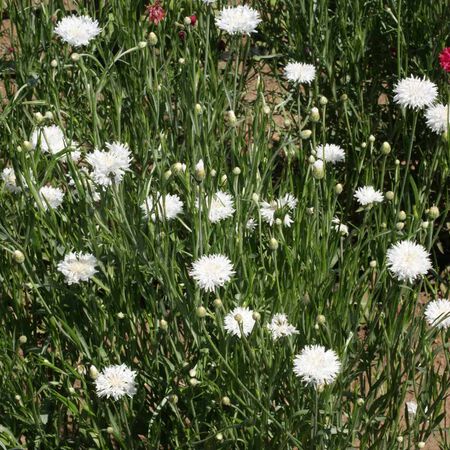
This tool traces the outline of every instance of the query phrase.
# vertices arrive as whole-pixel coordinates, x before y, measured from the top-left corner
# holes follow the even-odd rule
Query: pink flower
[[[448,47],[443,49],[439,56],[440,65],[445,71],[450,73],[450,47]]]
[[[161,5],[159,0],[155,0],[154,4],[152,5],[147,6],[147,12],[149,17],[149,21],[156,25],[158,25],[160,21],[162,21],[166,15],[165,11]]]

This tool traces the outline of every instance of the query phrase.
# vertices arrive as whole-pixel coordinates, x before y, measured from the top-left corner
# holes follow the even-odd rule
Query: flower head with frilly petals
[[[253,329],[255,323],[255,319],[253,317],[253,311],[246,307],[237,307],[226,315],[224,319],[224,328],[229,334],[241,337],[241,334],[245,336],[249,335]]]
[[[190,276],[196,281],[200,288],[208,292],[212,292],[219,287],[223,286],[226,282],[230,281],[231,277],[235,272],[232,264],[228,257],[220,254],[214,254],[210,255],[205,255],[198,259],[194,262],[190,271],[189,272]]]
[[[99,26],[97,21],[87,16],[77,16],[73,15],[73,16],[66,17],[59,21],[55,29],[55,33],[65,42],[75,47],[79,47],[88,45],[90,41],[96,37],[102,30]]]
[[[314,79],[316,74],[316,70],[314,66],[310,64],[301,63],[297,62],[291,62],[285,66],[284,71],[284,77],[288,80],[295,83],[304,84],[310,84]]]
[[[435,84],[424,77],[422,78],[412,76],[401,80],[397,84],[394,89],[395,96],[394,97],[394,101],[402,107],[405,108],[420,109],[432,105],[437,96],[437,88]]]
[[[226,7],[221,10],[215,21],[217,27],[226,32],[233,35],[236,34],[244,34],[249,35],[252,33],[256,32],[256,28],[261,21],[258,11],[246,5],[240,5],[236,7]]]
[[[425,317],[427,321],[430,326],[435,326],[441,329],[446,329],[450,328],[450,300],[446,299],[438,299],[428,303],[425,309]]]
[[[104,368],[95,381],[97,395],[100,397],[112,398],[117,400],[125,396],[132,397],[136,392],[135,380],[136,372],[131,370],[124,364],[120,365],[114,365]]]

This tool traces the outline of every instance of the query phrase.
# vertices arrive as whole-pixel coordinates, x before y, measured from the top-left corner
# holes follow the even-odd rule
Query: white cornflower
[[[192,267],[188,274],[196,281],[200,288],[208,292],[212,292],[217,288],[222,286],[231,279],[231,277],[235,272],[232,264],[228,257],[220,254],[214,254],[210,255],[205,255],[196,260],[193,264]]]
[[[418,406],[416,402],[412,401],[408,401],[410,402],[406,402],[406,404],[408,415],[412,416],[416,415]]]
[[[273,201],[269,203],[263,200],[260,204],[260,213],[263,220],[271,226],[274,224],[276,218],[275,214],[281,210],[285,209],[289,212],[295,209],[298,201],[292,194],[288,193],[281,198]],[[284,225],[289,227],[293,221],[290,216],[287,212],[283,217],[283,221]]]
[[[274,341],[282,337],[289,336],[294,334],[298,334],[298,330],[294,326],[289,324],[287,316],[284,314],[280,313],[274,315],[271,321],[267,326],[271,334]]]
[[[151,218],[154,222],[157,218],[160,220],[170,220],[174,219],[183,212],[183,203],[178,195],[173,195],[169,194],[165,195],[161,195],[159,192],[156,194],[157,202],[156,200],[157,208],[155,208],[155,204],[154,200],[152,196],[147,197],[145,201],[141,206],[141,208],[144,213],[144,217],[148,218],[150,213]]]
[[[256,28],[261,21],[259,12],[246,5],[240,5],[236,7],[227,7],[221,10],[215,21],[216,26],[222,30],[230,34],[245,34],[249,35],[252,33],[256,32]]]
[[[383,195],[381,191],[375,189],[371,186],[365,186],[363,187],[359,187],[355,192],[354,196],[357,200],[360,205],[363,206],[371,205],[375,203],[379,203],[383,202]]]
[[[21,191],[21,188],[17,186],[17,182],[15,173],[13,168],[4,168],[1,174],[1,177],[5,184],[5,188],[10,192],[12,193],[16,193]]]
[[[421,245],[409,240],[405,240],[392,245],[387,252],[387,265],[392,275],[396,276],[398,280],[412,282],[417,278],[427,273],[432,268],[430,257],[430,255],[426,249]]]
[[[253,218],[249,218],[246,224],[246,229],[251,233],[256,229],[257,223],[255,219]]]
[[[323,385],[332,383],[336,379],[341,367],[340,361],[336,353],[332,350],[326,350],[325,347],[318,345],[310,345],[312,346],[307,346],[294,358],[294,373],[308,384],[312,384],[316,388]]]
[[[394,89],[395,96],[394,97],[394,101],[402,107],[406,108],[407,107],[415,109],[421,109],[432,104],[435,100],[437,96],[437,88],[435,84],[425,78],[421,79],[417,77],[412,76],[401,80],[397,83]]]
[[[340,222],[339,218],[336,217],[332,219],[333,228],[335,231],[343,236],[345,236],[349,234],[348,226]]]
[[[450,300],[446,299],[438,299],[428,303],[425,310],[425,317],[427,321],[430,326],[435,326],[441,329],[446,329],[450,328]]]
[[[65,276],[67,285],[77,284],[81,281],[87,281],[94,276],[97,271],[95,268],[98,263],[97,259],[92,254],[74,253],[72,252],[65,256],[63,261],[59,262],[57,267],[60,272]]]
[[[235,211],[233,201],[233,197],[228,193],[221,191],[217,191],[212,197],[211,202],[207,196],[205,200],[207,208],[209,208],[208,214],[208,218],[211,223],[215,223],[219,222],[232,216]]]
[[[47,210],[49,206],[52,209],[56,209],[62,204],[65,193],[59,188],[54,188],[50,186],[42,186],[39,191],[39,196],[41,200],[44,210]]]
[[[92,39],[93,39],[102,31],[97,21],[87,16],[77,16],[73,15],[64,18],[57,23],[54,32],[65,42],[75,47],[87,46]]]
[[[129,170],[131,159],[131,153],[127,144],[123,144],[116,142],[105,144],[108,150],[102,151],[96,149],[91,153],[87,155],[87,162],[94,168],[91,175],[94,182],[104,186],[109,186],[113,183],[120,183],[126,170]]]
[[[66,141],[63,130],[59,126],[55,125],[45,126],[34,130],[31,137],[31,141],[34,149],[35,149],[39,146],[42,151],[46,153],[56,154],[68,147],[67,141]]]
[[[284,77],[288,80],[295,83],[305,84],[309,84],[315,79],[316,70],[314,66],[310,64],[301,63],[297,62],[293,62],[286,65],[284,69]]]
[[[440,134],[447,131],[449,126],[449,107],[442,104],[437,104],[428,108],[425,113],[426,121],[428,127],[435,133]]]
[[[214,0],[202,0],[204,4],[210,5],[214,3],[216,1]]]
[[[236,307],[224,317],[224,327],[228,334],[234,335],[240,337],[241,337],[241,327],[242,329],[242,335],[247,336],[250,334],[253,329],[255,323],[255,319],[253,317],[253,311],[246,307]]]
[[[340,146],[333,144],[327,144],[323,145],[318,145],[316,149],[316,157],[320,160],[334,164],[345,160],[345,152]]]
[[[100,397],[105,397],[109,398],[112,397],[115,401],[125,396],[133,397],[136,392],[135,380],[136,372],[131,370],[124,364],[120,365],[114,365],[104,368],[95,381],[97,395]]]

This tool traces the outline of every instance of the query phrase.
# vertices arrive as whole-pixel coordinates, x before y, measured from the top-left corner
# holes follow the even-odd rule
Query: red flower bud
[[[197,21],[197,19],[196,15],[191,15],[190,18],[192,27],[193,26],[195,26]]]

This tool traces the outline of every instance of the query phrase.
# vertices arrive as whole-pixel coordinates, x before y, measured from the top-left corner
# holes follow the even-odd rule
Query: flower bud
[[[364,149],[367,147],[367,143],[366,142],[362,142],[364,143],[361,143],[361,148]]]
[[[191,25],[191,21],[190,17],[186,16],[188,17],[185,17],[183,23],[184,21],[184,25],[188,26]]]
[[[397,222],[396,225],[396,229],[399,231],[403,230],[404,226],[405,226],[404,222]]]
[[[277,240],[275,238],[271,238],[269,241],[269,248],[274,251],[278,249],[279,244]]]
[[[217,433],[216,436],[215,436],[218,441],[223,441],[224,437],[222,433]]]
[[[52,68],[56,68],[58,65],[58,61],[55,59],[53,59],[50,64]]]
[[[125,314],[122,312],[118,312],[117,315],[118,319],[122,320],[123,319],[125,318]]]
[[[271,111],[270,107],[266,105],[267,106],[264,106],[263,110],[264,114],[268,115],[272,112]]]
[[[110,426],[106,428],[108,429],[106,430],[108,434],[113,434],[114,432],[114,431],[113,427]]]
[[[91,365],[89,369],[89,373],[90,377],[94,380],[97,379],[98,375],[98,371],[96,367],[93,365]]]
[[[201,306],[197,308],[196,313],[197,317],[202,318],[204,318],[207,314],[207,313],[206,309],[202,306]]]
[[[202,159],[201,158],[197,164],[196,163],[195,170],[195,177],[196,177],[198,181],[202,181],[206,176],[206,173],[204,168],[204,164]]]
[[[172,172],[170,169],[168,170],[164,173],[164,179],[167,180],[172,176]]]
[[[319,101],[320,105],[324,106],[327,105],[328,101],[328,99],[324,96],[320,96],[320,100]]]
[[[340,98],[342,100],[340,101],[346,102],[348,99],[348,95],[344,93],[345,94],[342,94]]]
[[[385,155],[388,155],[391,151],[391,147],[389,143],[384,141],[381,147],[381,153]]]
[[[148,36],[148,40],[150,44],[150,45],[154,46],[158,43],[158,39],[157,35],[153,32],[150,32]]]
[[[168,398],[169,402],[174,405],[178,403],[178,399],[179,400],[177,395],[173,394],[171,394]]]
[[[184,58],[180,58],[179,57],[178,62],[180,65],[184,65],[185,64],[185,60]]]
[[[256,203],[260,202],[259,201],[259,194],[255,193],[253,193],[252,196],[252,201]]]
[[[162,330],[165,331],[168,329],[168,322],[166,320],[162,319],[159,321],[159,325]]]
[[[407,218],[406,212],[402,210],[403,211],[399,211],[398,215],[398,219],[401,221],[402,221],[406,220],[406,216]]]
[[[375,137],[374,135],[370,135],[368,139],[370,143],[374,143],[375,141]]]
[[[308,129],[307,129],[300,131],[300,135],[301,139],[306,140],[310,138],[312,134],[312,130]]]
[[[69,387],[68,391],[71,395],[75,394],[75,389],[73,387]]]
[[[195,378],[197,376],[197,372],[195,368],[194,368],[190,370],[189,371],[189,375],[191,378]]]
[[[43,115],[39,112],[38,112],[34,114],[35,120],[39,123],[43,121],[44,119]]]
[[[240,175],[241,171],[242,170],[238,167],[235,167],[232,172],[233,172],[233,174],[237,176]]]
[[[218,309],[223,307],[223,304],[221,299],[220,298],[216,298],[213,303],[215,307],[216,308]]]
[[[311,121],[316,122],[318,122],[320,119],[320,114],[318,108],[314,107],[313,107],[310,112],[310,117]]]
[[[403,443],[404,439],[403,436],[398,436],[397,438],[397,442],[399,443]]]
[[[77,62],[81,59],[81,55],[77,53],[72,53],[71,56],[71,58],[73,62]]]
[[[221,181],[221,185],[224,185],[227,181],[227,176],[225,173],[223,176],[222,174]]]
[[[173,173],[177,174],[183,171],[183,166],[181,162],[176,162],[172,167],[172,169]]]
[[[280,218],[276,218],[275,223],[277,226],[281,226],[283,223],[281,219]]]
[[[259,321],[261,317],[259,312],[255,311],[252,313],[252,317],[255,321]]]
[[[195,111],[197,114],[201,114],[203,112],[203,108],[202,107],[198,102],[195,106]]]
[[[13,253],[13,258],[16,263],[20,264],[24,262],[25,260],[25,255],[19,250],[15,250]]]
[[[223,396],[225,397],[222,397],[221,401],[222,405],[227,406],[229,406],[231,403],[230,398],[227,396]]]
[[[313,172],[313,177],[318,180],[324,178],[325,174],[324,168],[324,164],[322,160],[317,160],[313,165],[312,174]]]
[[[377,261],[375,260],[371,260],[369,264],[370,268],[376,268],[377,265]]]
[[[227,112],[227,116],[228,122],[232,125],[236,124],[237,120],[236,116],[234,112],[234,111],[231,110]]]
[[[435,206],[433,206],[429,209],[428,214],[428,216],[433,220],[438,218],[440,214],[439,208]]]
[[[423,221],[421,224],[421,228],[425,230],[426,228],[427,230],[429,226],[429,222],[427,221]]]
[[[417,446],[420,450],[421,449],[425,448],[425,444],[426,446],[425,442],[421,441],[417,444]]]
[[[14,398],[16,402],[20,403],[21,401],[21,396],[17,394]]]
[[[45,119],[49,120],[53,120],[54,117],[52,112],[50,111],[46,111],[45,116],[44,114]]]
[[[23,142],[23,148],[28,151],[31,151],[33,149],[33,145],[29,140],[28,142],[27,140]]]
[[[306,210],[307,214],[312,215],[314,214],[314,207],[308,207]]]
[[[323,315],[321,314],[317,316],[317,322],[320,326],[321,325],[325,324],[326,320],[326,317]]]
[[[387,191],[385,195],[386,199],[389,200],[393,200],[394,198],[394,192],[392,191]]]
[[[356,402],[358,406],[360,406],[364,405],[364,399],[360,397],[356,400],[358,401]]]
[[[396,166],[400,165],[400,160],[396,159],[395,162],[395,164]]]
[[[190,378],[189,383],[190,385],[194,387],[198,385],[200,383],[198,379],[194,378]]]
[[[19,343],[22,344],[22,345],[27,343],[27,336],[23,335],[22,334],[19,338]]]
[[[284,120],[284,125],[287,129],[288,128],[291,126],[291,120],[287,118],[287,119]]]
[[[337,183],[339,184],[336,184],[335,189],[335,193],[339,195],[340,194],[343,192],[343,187],[341,183]]]
[[[138,47],[141,49],[143,49],[147,47],[148,43],[145,41],[141,41],[138,43]]]
[[[314,164],[316,160],[316,158],[312,155],[311,154],[308,158],[308,162],[311,164]]]

